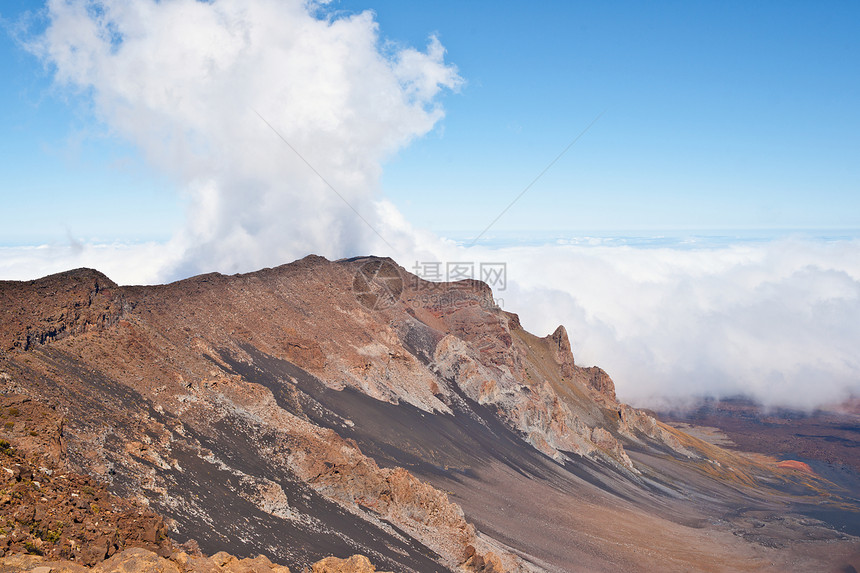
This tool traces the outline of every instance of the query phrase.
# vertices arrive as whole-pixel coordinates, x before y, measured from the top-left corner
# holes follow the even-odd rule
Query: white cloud
[[[442,89],[456,89],[461,82],[455,68],[444,62],[445,49],[432,37],[425,51],[382,46],[371,12],[332,18],[320,4],[295,0],[167,0],[49,0],[50,26],[31,48],[53,67],[58,84],[91,93],[96,115],[120,136],[136,144],[154,166],[174,177],[190,199],[187,224],[175,241],[185,254],[162,277],[214,270],[232,272],[276,264],[314,252],[332,257],[374,251],[386,247],[362,219],[378,226],[371,200],[377,195],[382,161],[415,138],[429,132],[444,114],[435,99]],[[271,124],[302,157],[281,140],[257,114]],[[304,160],[320,173],[337,192],[328,187]],[[358,217],[343,199],[362,214]]]
[[[130,244],[90,244],[71,241],[69,245],[50,245],[7,247],[0,247],[0,276],[4,280],[29,280],[77,268],[92,268],[100,271],[119,284],[126,285],[154,283],[165,268],[181,256],[181,252],[170,244],[156,243]]]
[[[496,251],[508,261],[512,285],[504,296],[507,309],[519,312],[525,326],[539,333],[549,333],[559,322],[567,325],[578,364],[603,366],[614,378],[621,398],[639,405],[654,406],[667,399],[682,400],[698,395],[725,396],[748,394],[767,404],[807,408],[844,399],[852,392],[860,396],[860,314],[860,241],[781,240],[763,243],[742,243],[716,248],[659,248],[559,246]]]

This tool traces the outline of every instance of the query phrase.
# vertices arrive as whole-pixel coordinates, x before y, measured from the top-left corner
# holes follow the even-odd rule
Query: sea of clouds
[[[454,91],[464,82],[433,36],[422,50],[382,41],[373,14],[337,15],[324,4],[294,0],[103,0],[50,0],[47,5],[49,26],[26,44],[53,72],[57,87],[91,95],[94,115],[119,137],[134,143],[154,168],[171,177],[189,200],[186,223],[168,243],[80,244],[0,248],[0,278],[27,279],[82,266],[97,268],[121,284],[152,284],[206,272],[244,272],[288,262],[314,252],[330,258],[367,254],[390,255],[408,269],[423,261],[504,263],[508,283],[495,285],[501,306],[520,315],[525,328],[543,336],[563,323],[568,329],[578,364],[598,364],[611,374],[622,399],[641,406],[677,405],[701,396],[749,395],[769,405],[810,408],[860,394],[860,241],[850,238],[778,237],[685,243],[603,237],[586,239],[570,236],[560,241],[466,246],[412,227],[380,192],[382,162],[438,124],[444,115],[438,99],[441,92]],[[497,213],[475,214],[490,221]]]
[[[555,323],[566,324],[578,363],[600,365],[611,374],[623,399],[640,406],[659,407],[678,406],[702,396],[726,397],[748,395],[767,405],[806,409],[841,401],[860,392],[860,357],[856,351],[860,338],[860,240],[826,240],[806,237],[712,243],[706,240],[695,246],[652,247],[635,245],[611,246],[558,245],[542,248],[505,249],[512,284],[505,305],[522,312],[524,325],[535,332],[550,332]]]

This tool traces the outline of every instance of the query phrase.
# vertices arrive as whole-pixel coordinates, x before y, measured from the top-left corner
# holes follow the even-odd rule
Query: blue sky
[[[32,23],[34,32],[43,29],[45,23],[38,18],[43,2],[26,1],[0,7],[3,29],[0,39],[0,71],[5,79],[0,95],[0,170],[2,174],[1,192],[6,213],[11,213],[0,230],[0,245],[35,245],[45,243],[65,242],[70,238],[103,242],[166,239],[180,226],[183,216],[182,204],[175,185],[165,179],[142,160],[137,150],[121,139],[110,135],[110,130],[93,116],[91,102],[84,94],[54,86],[51,70],[21,46],[21,42],[31,40],[32,36],[19,30],[22,22]]]
[[[860,228],[860,34],[860,5],[854,2],[545,2],[539,8],[520,2],[402,2],[335,0],[330,7],[348,13],[373,9],[382,40],[423,49],[430,34],[436,34],[465,82],[458,92],[440,96],[446,116],[434,129],[386,161],[380,188],[412,224],[445,234],[479,232],[597,115],[604,114],[573,148],[496,224],[494,231],[551,229],[573,234],[587,230]],[[52,86],[52,74],[10,36],[24,10],[39,11],[41,2],[20,2],[0,9],[7,32],[0,39],[4,88],[0,93],[0,184],[7,213],[14,213],[0,231],[0,244],[32,244],[65,240],[67,235],[94,241],[166,239],[183,224],[184,202],[177,183],[150,166],[136,149],[94,118],[88,96]]]
[[[556,229],[856,227],[860,225],[860,82],[860,7],[856,3],[724,2],[552,2],[537,8],[525,3],[429,3],[417,11],[409,4],[391,2],[374,4],[384,34],[418,45],[428,30],[437,33],[468,84],[445,100],[447,116],[438,132],[414,144],[386,167],[385,190],[412,220],[437,228],[474,228],[483,210],[504,206],[599,113],[607,112],[569,153],[529,191],[498,227],[529,229],[545,226]],[[434,204],[464,205],[448,211]]]

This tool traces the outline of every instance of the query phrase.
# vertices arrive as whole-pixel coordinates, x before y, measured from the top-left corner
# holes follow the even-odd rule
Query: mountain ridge
[[[144,499],[172,521],[178,539],[195,539],[209,551],[227,546],[240,556],[258,552],[292,567],[307,566],[317,557],[360,549],[383,569],[423,571],[493,565],[504,570],[607,570],[620,564],[633,570],[679,570],[712,552],[735,570],[781,561],[766,545],[811,530],[822,540],[796,553],[811,563],[850,559],[857,543],[819,522],[802,525],[802,515],[764,528],[769,537],[737,511],[744,504],[766,514],[819,502],[838,507],[848,501],[815,476],[718,448],[664,424],[651,415],[618,402],[611,378],[598,368],[577,366],[563,325],[543,338],[524,331],[517,316],[495,306],[489,286],[478,281],[429,284],[385,258],[363,257],[333,261],[312,255],[288,265],[232,276],[210,273],[165,285],[120,287],[96,270],[81,269],[26,282],[0,282],[0,391],[31,396],[63,411],[67,419],[67,455],[70,465],[105,481],[114,492]],[[522,512],[524,522],[551,529],[556,508],[531,508],[519,494],[530,490],[564,506],[594,507],[594,514],[555,516],[571,530],[554,542],[530,539],[502,510],[506,502]],[[638,519],[702,544],[700,553],[679,548],[632,525]],[[696,528],[712,529],[726,544],[709,542]],[[617,531],[628,531],[629,543],[619,545]],[[650,544],[658,548],[647,558],[639,554]],[[285,535],[292,540],[289,547],[277,546]]]

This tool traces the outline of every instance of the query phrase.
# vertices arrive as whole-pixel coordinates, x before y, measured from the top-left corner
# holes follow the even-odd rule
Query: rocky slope
[[[229,277],[213,274],[155,287],[119,287],[95,270],[78,270],[28,282],[0,282],[0,392],[28,398],[62,414],[61,436],[54,446],[76,470],[102,482],[112,492],[147,505],[168,518],[172,535],[180,542],[194,539],[207,554],[226,549],[242,558],[262,554],[297,571],[329,555],[366,554],[381,570],[504,570],[759,570],[799,563],[825,571],[856,558],[856,539],[808,516],[807,507],[848,513],[857,509],[847,493],[811,474],[702,442],[617,401],[611,379],[601,369],[577,366],[563,326],[543,339],[524,331],[515,315],[495,307],[489,287],[478,282],[425,283],[385,259],[365,258],[332,262],[310,257],[282,267]],[[797,537],[816,541],[798,546]]]
[[[275,564],[262,555],[252,558],[239,559],[224,552],[209,557],[189,555],[184,552],[174,552],[164,557],[154,552],[141,548],[130,548],[122,551],[91,567],[83,566],[76,562],[65,560],[58,560],[31,554],[14,554],[0,559],[0,573],[290,573],[289,568]],[[376,569],[366,556],[355,555],[345,559],[330,557],[320,560],[308,568],[303,569],[303,573],[375,573]]]
[[[170,541],[164,519],[134,500],[117,498],[90,477],[67,471],[62,444],[62,420],[55,411],[29,399],[13,395],[0,397],[0,419],[8,419],[3,428],[8,439],[0,439],[0,572],[71,573],[90,571],[104,573],[290,573],[288,568],[271,562],[264,556],[240,559],[222,551],[210,557],[201,554],[196,544],[192,542],[180,547]],[[377,570],[366,556],[354,555],[346,559],[327,557],[304,569],[305,573],[372,573]]]
[[[0,440],[0,557],[15,553],[28,553],[56,559],[71,559],[86,565],[95,565],[127,547],[135,546],[163,553],[171,551],[172,545],[167,538],[167,529],[162,518],[133,500],[121,499],[112,495],[90,477],[70,472],[57,463],[57,448],[62,427],[56,413],[26,398],[4,396],[0,400],[0,416],[6,420],[4,428],[7,439]]]

